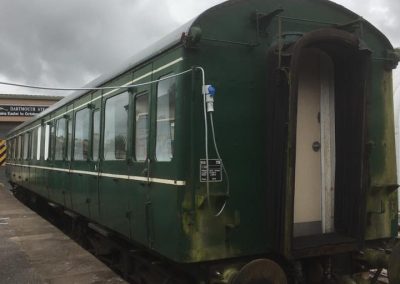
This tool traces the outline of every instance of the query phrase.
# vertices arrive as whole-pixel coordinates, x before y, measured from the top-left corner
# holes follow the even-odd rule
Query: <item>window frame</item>
[[[36,126],[31,132],[31,141],[30,150],[29,159],[32,160],[36,160],[35,153],[36,155],[37,147],[37,133],[38,129]]]
[[[74,128],[74,121],[73,116],[68,116],[66,130],[67,131],[66,148],[65,160],[68,161],[72,161],[73,154]]]
[[[102,109],[100,108],[96,108],[92,110],[91,117],[91,123],[90,144],[90,156],[92,160],[96,162],[101,160],[101,156],[102,138],[101,140],[102,134]],[[95,121],[95,116],[97,113],[99,117],[98,120],[98,134],[99,132],[97,151],[97,156],[95,160],[94,149],[94,145],[95,139],[94,141]]]
[[[13,152],[12,154],[13,160],[16,160],[17,142],[17,137],[13,138]]]
[[[9,160],[13,159],[12,156],[12,148],[13,150],[12,143],[12,139],[8,139],[6,140],[7,152],[7,156]]]
[[[51,143],[50,139],[51,133],[50,128],[51,128],[50,124],[46,124],[44,128],[44,153],[43,157],[45,161],[49,160],[50,152],[50,141]]]
[[[22,156],[22,147],[23,149],[22,143],[23,145],[22,140],[22,135],[20,134],[18,135],[17,148],[17,159],[19,160],[23,159],[21,158]]]
[[[38,128],[38,137],[37,150],[36,157],[37,155],[37,160],[40,161],[43,159],[44,155],[44,151],[42,151],[42,149],[44,142],[44,140],[42,144],[42,136],[45,131],[44,130],[44,126],[42,125],[41,124]]]
[[[133,125],[132,138],[133,136],[132,143],[133,147],[132,156],[134,161],[137,162],[144,162],[149,159],[150,136],[151,120],[151,115],[150,117],[151,109],[151,99],[150,92],[146,90],[133,95]],[[137,121],[136,117],[137,113],[137,99],[146,96],[147,96],[147,106],[148,114],[147,112],[148,117],[147,122],[147,128],[148,134],[147,132],[146,151],[146,156],[144,160],[139,160],[137,157],[137,146],[136,142],[137,136]]]
[[[102,133],[101,138],[101,146],[100,144],[101,150],[101,160],[107,162],[114,162],[127,161],[129,160],[131,155],[129,152],[129,140],[131,136],[130,125],[130,117],[131,94],[129,90],[126,90],[106,98],[103,103],[103,108],[104,122],[101,128]],[[106,134],[107,118],[107,104],[110,100],[119,96],[123,95],[125,94],[127,98],[127,110],[126,133],[126,138],[125,153],[125,157],[121,159],[106,159],[105,154],[106,156],[106,146],[105,148],[106,137],[105,132]],[[115,143],[114,145],[114,156],[115,154]],[[115,134],[114,136],[114,144],[115,142]]]
[[[155,88],[155,109],[154,120],[155,118],[154,127],[154,157],[155,161],[163,163],[169,163],[173,161],[175,156],[174,143],[175,143],[176,133],[176,109],[177,105],[176,101],[177,97],[177,89],[175,90],[174,105],[174,134],[171,140],[170,139],[171,147],[171,158],[168,160],[160,160],[157,155],[158,154],[157,149],[157,145],[159,140],[158,137],[159,139],[158,133],[159,135],[158,126],[158,122],[159,100],[159,89],[160,83],[171,80],[174,80],[175,86],[176,88],[178,81],[176,77],[173,77],[169,78],[163,80],[163,78],[169,77],[174,75],[176,73],[173,71],[170,72],[165,74],[159,77],[158,80],[160,80],[157,84]]]
[[[55,124],[54,144],[54,161],[64,161],[66,160],[66,156],[67,136],[67,124],[68,120],[64,117],[60,117],[62,118],[57,119],[54,124]],[[56,156],[58,155],[57,149],[58,141],[59,123],[63,120],[64,122],[64,141],[62,145],[61,146],[61,157]]]
[[[13,160],[16,160],[17,156],[17,137],[14,137],[13,140],[13,155],[12,153]]]
[[[50,125],[50,137],[49,154],[50,160],[54,161],[55,159],[55,146],[56,128],[56,124],[54,120],[53,120]]]
[[[15,138],[12,138],[10,141],[11,149],[10,147],[11,152],[10,153],[10,159],[14,160],[14,151],[15,147],[14,146],[14,142]]]
[[[25,132],[23,135],[23,149],[22,158],[25,162],[26,161],[30,160],[30,146],[29,148],[30,140],[30,136],[31,138],[30,132]]]
[[[91,110],[88,106],[83,108],[79,109],[74,113],[74,121],[72,129],[72,134],[73,132],[72,139],[71,147],[72,145],[71,161],[75,161],[79,162],[86,161],[90,160],[91,155],[90,157],[91,132],[90,127],[91,129],[90,123],[91,125]],[[87,124],[89,126],[87,130],[86,129],[88,141],[87,148],[87,155],[86,160],[84,156],[82,159],[76,159],[76,136],[77,124],[78,120],[76,118],[78,114],[83,111],[88,111],[88,116],[89,120]]]

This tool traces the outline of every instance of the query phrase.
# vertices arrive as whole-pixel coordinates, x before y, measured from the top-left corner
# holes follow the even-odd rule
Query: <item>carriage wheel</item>
[[[234,279],[233,284],[286,284],[288,283],[286,275],[284,271],[279,264],[271,260],[267,259],[258,259],[251,262],[247,264],[242,268]]]

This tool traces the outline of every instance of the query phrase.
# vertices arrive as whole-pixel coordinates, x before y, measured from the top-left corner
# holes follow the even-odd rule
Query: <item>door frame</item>
[[[332,28],[326,28],[304,34],[300,39],[295,42],[291,48],[291,56],[288,68],[290,72],[288,74],[289,94],[287,139],[286,176],[285,178],[286,188],[282,201],[281,228],[280,233],[283,237],[279,245],[283,254],[288,256],[293,255],[293,227],[295,174],[296,156],[297,107],[299,78],[300,58],[303,49],[309,47],[321,44],[335,44],[347,49],[354,51],[366,58],[364,63],[369,65],[369,61],[371,52],[364,46],[360,45],[360,39],[355,35],[348,32]],[[360,214],[365,213],[365,189],[368,182],[366,178],[368,157],[364,155],[360,171],[362,177],[360,186],[361,196],[359,196],[361,207],[358,212]],[[366,141],[366,95],[368,91],[368,86],[364,86],[363,92],[361,97],[362,103],[360,107],[362,123],[360,133],[361,131],[362,141]],[[359,224],[359,226],[353,230],[357,235],[357,241],[362,243],[362,238],[365,228],[365,224]],[[363,79],[367,79],[370,70],[368,65],[368,70],[364,70]],[[365,143],[362,143],[360,152],[365,153],[364,147]]]

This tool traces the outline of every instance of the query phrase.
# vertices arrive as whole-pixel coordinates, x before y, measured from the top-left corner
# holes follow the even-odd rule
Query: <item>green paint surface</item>
[[[148,247],[174,261],[188,263],[268,253],[289,254],[291,236],[282,234],[283,227],[291,222],[292,213],[279,210],[292,200],[281,197],[288,189],[271,187],[272,174],[282,171],[290,173],[291,169],[275,169],[274,164],[281,161],[273,161],[274,149],[270,143],[280,129],[275,129],[273,118],[278,115],[288,116],[288,106],[276,108],[280,101],[270,94],[272,78],[268,78],[268,54],[277,44],[279,21],[273,16],[258,36],[254,17],[255,12],[268,14],[281,7],[282,33],[291,33],[284,41],[289,43],[305,33],[318,29],[332,27],[331,23],[344,24],[356,20],[358,16],[326,1],[296,0],[244,1],[230,1],[207,11],[192,24],[201,31],[201,41],[189,47],[178,45],[138,66],[105,84],[109,86],[122,85],[182,57],[183,61],[139,82],[154,80],[166,75],[186,70],[194,66],[202,66],[206,71],[206,83],[216,86],[214,122],[217,143],[230,179],[230,192],[224,212],[218,217],[213,216],[222,206],[227,185],[225,175],[222,183],[210,183],[211,208],[209,208],[205,183],[200,183],[200,159],[204,159],[204,128],[200,74],[197,70],[177,78],[176,114],[174,156],[171,162],[157,162],[155,155],[157,84],[131,89],[128,149],[128,159],[118,161],[72,161],[72,169],[122,175],[146,177],[147,162],[134,161],[134,125],[133,104],[135,94],[147,93],[150,97],[150,115],[148,155],[150,159],[150,177],[164,179],[186,181],[186,186],[168,185],[102,177],[53,172],[39,169],[29,171],[20,167],[11,167],[10,179],[16,183],[21,183],[20,176],[29,178],[30,182],[24,185],[39,194],[65,206],[120,234],[127,239]],[[395,207],[394,202],[397,194],[393,189],[396,179],[391,71],[387,71],[381,58],[392,48],[385,37],[370,25],[364,22],[361,37],[364,43],[372,52],[371,92],[367,96],[367,115],[369,186],[366,191],[366,218],[365,239],[390,238],[394,233]],[[30,161],[32,165],[68,168],[68,162]],[[74,106],[84,104],[101,94],[88,94],[74,102]],[[210,139],[210,158],[217,158]],[[96,101],[95,108],[104,106],[105,98]],[[283,157],[287,156],[286,141],[282,141]],[[44,117],[45,121],[58,114],[58,112]],[[24,164],[28,162],[18,160],[12,162]],[[101,116],[104,130],[104,110]],[[33,122],[27,129],[38,122]]]

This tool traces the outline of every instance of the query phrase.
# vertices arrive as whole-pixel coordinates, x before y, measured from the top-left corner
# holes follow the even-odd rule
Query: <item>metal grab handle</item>
[[[151,183],[150,178],[150,164],[151,160],[148,158],[146,161],[146,169],[145,167],[141,173],[141,175],[146,177],[147,181],[144,181],[140,183],[143,185],[143,186],[147,184],[148,186]]]
[[[321,146],[320,142],[316,141],[312,144],[313,151],[314,150],[316,152],[320,151],[321,147]]]
[[[150,184],[150,162],[151,162],[150,158],[147,158],[147,183]]]

